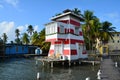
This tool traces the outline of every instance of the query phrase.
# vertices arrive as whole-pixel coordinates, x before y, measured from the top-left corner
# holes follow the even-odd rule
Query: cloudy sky
[[[119,28],[120,22],[120,10],[119,6],[120,4],[120,0],[0,0],[0,38],[4,32],[5,33],[8,35],[9,42],[10,41],[15,39],[15,29],[19,29],[21,34],[25,32],[29,24],[33,25],[35,30],[39,32],[41,30],[44,28],[44,24],[50,21],[50,18],[56,14],[57,13],[61,12],[66,9],[68,8],[71,9],[76,8],[80,9],[83,14],[84,10],[90,10],[94,12],[94,16],[95,14],[99,19],[100,17],[101,22],[106,21],[107,21],[111,22],[118,32],[119,30],[120,32],[120,26]]]

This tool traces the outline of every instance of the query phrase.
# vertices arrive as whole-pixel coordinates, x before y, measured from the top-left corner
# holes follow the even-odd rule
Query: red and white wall
[[[67,17],[64,17],[60,19],[56,20],[59,22],[55,22],[49,23],[46,25],[46,40],[47,42],[51,42],[51,44],[48,56],[52,55],[53,54],[60,54],[64,56],[67,56],[68,60],[73,60],[81,58],[87,58],[87,53],[84,51],[86,50],[84,46],[83,47],[84,41],[83,36],[79,21],[76,20],[72,18],[69,18],[69,16],[65,16]]]

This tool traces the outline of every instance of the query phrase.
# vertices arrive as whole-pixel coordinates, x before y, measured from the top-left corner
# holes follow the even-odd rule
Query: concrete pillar
[[[69,68],[71,65],[71,61],[69,61]]]
[[[81,64],[81,61],[79,59],[79,64]]]
[[[51,68],[53,68],[53,62],[51,62]]]
[[[64,66],[64,62],[62,62],[63,67]]]
[[[93,67],[95,64],[95,62],[93,60],[92,63]]]
[[[42,61],[44,67],[45,64],[44,61]]]
[[[74,62],[74,65],[76,65],[76,62]]]

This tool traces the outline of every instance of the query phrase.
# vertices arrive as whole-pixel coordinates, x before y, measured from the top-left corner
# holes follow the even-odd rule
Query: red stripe
[[[74,30],[72,29],[70,29],[70,33],[74,34]]]
[[[63,50],[64,55],[77,55],[77,50]],[[69,54],[70,53],[72,54]]]
[[[81,31],[80,30],[79,34],[81,37],[83,35]]]
[[[61,20],[58,22],[62,22],[68,24],[70,22],[71,25],[72,24],[76,26],[80,26],[80,23],[74,20],[70,19],[70,21],[69,20]]]
[[[57,41],[57,42],[54,43],[56,44],[61,44],[62,42],[61,41]]]
[[[87,54],[87,52],[85,51],[83,51],[82,54]]]
[[[75,44],[76,42],[79,43],[84,43],[84,41],[82,40],[68,39],[66,39],[58,38],[58,42],[61,41],[63,41],[64,44]],[[48,42],[52,42],[50,43],[54,45],[55,44],[57,43],[55,43],[57,39],[55,38],[53,39],[49,39],[45,40]],[[60,44],[62,43],[58,43],[56,44]]]
[[[67,29],[65,27],[65,33],[67,33]]]
[[[46,39],[46,42],[51,42],[52,43],[56,41],[58,39],[54,38],[52,39]]]
[[[63,54],[66,55],[77,55],[77,50],[63,50]],[[54,50],[49,50],[49,55],[50,55],[54,54]],[[69,54],[70,53],[72,54]]]
[[[71,50],[71,55],[77,55],[77,50]]]
[[[51,50],[50,48],[49,53],[50,55],[54,54],[54,50]]]

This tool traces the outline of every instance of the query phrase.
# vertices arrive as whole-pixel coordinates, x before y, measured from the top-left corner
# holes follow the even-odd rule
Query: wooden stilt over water
[[[72,61],[68,60],[62,60],[54,58],[55,59],[47,57],[43,58],[38,58],[35,60],[41,61],[44,67],[45,63],[50,64],[51,69],[52,68],[56,65],[55,64],[61,63],[60,64],[64,66],[67,64],[67,66],[72,67],[70,66],[76,65],[80,65],[82,63],[88,63],[89,65],[89,63],[93,65],[94,67],[95,64],[99,64],[101,62],[99,61],[92,61],[79,59],[75,60],[70,60]]]

